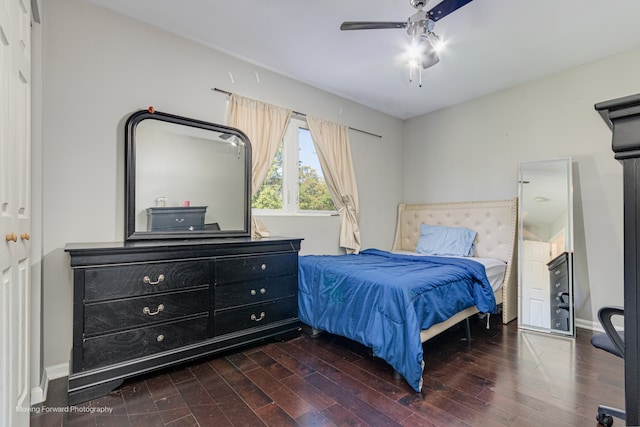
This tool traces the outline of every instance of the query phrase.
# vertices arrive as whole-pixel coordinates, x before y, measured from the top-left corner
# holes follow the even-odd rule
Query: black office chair
[[[606,351],[619,357],[624,358],[624,332],[616,330],[611,322],[614,315],[624,316],[624,309],[621,307],[602,307],[598,312],[598,318],[606,333],[595,334],[591,339],[591,343],[596,347]],[[613,416],[622,420],[626,418],[624,410],[601,405],[598,408],[596,419],[599,423],[607,427],[613,426]]]

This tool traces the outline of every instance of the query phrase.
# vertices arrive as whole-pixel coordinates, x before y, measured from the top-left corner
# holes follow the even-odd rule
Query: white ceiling
[[[409,39],[404,29],[339,31],[342,21],[404,21],[415,12],[407,0],[162,0],[85,0],[175,33],[310,85],[402,119],[410,118],[617,53],[640,47],[640,0],[474,0],[436,24],[435,32],[447,43],[439,64],[423,72],[423,87],[408,82],[408,67],[402,56]],[[441,1],[431,0],[426,11]]]

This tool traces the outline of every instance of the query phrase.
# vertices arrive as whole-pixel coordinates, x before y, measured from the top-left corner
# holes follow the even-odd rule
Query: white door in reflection
[[[546,242],[528,241],[524,241],[522,259],[522,320],[525,324],[539,326],[543,328],[550,328],[550,286],[549,274],[547,263],[551,260],[550,253],[550,244]]]

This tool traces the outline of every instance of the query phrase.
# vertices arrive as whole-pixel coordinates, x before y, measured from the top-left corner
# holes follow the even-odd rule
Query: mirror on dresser
[[[151,108],[131,114],[126,123],[126,240],[247,236],[250,232],[251,147],[248,138],[239,130],[225,126],[155,111]]]
[[[521,328],[570,336],[575,336],[573,293],[573,213],[572,162],[571,158],[559,158],[550,160],[521,162],[519,166],[518,182],[519,194],[518,260],[519,292],[519,310],[518,321]]]

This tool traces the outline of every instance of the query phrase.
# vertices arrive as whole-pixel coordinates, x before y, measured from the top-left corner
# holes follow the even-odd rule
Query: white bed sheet
[[[472,260],[478,262],[484,266],[489,281],[494,292],[502,288],[506,271],[506,263],[498,259],[492,258],[468,257],[447,257],[450,258],[463,258]],[[421,254],[411,251],[406,251],[400,250],[398,251],[393,251],[393,253],[416,256],[434,256],[430,255]]]

